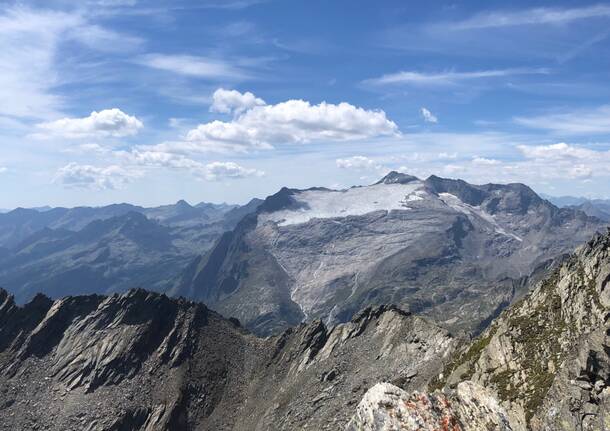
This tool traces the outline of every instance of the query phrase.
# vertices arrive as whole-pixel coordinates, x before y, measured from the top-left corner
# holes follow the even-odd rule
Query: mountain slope
[[[287,430],[302,429],[335,430],[345,427],[355,405],[372,382],[386,379],[409,390],[418,389],[432,376],[437,374],[456,343],[446,332],[425,320],[392,307],[366,309],[351,322],[329,329],[318,321],[289,330],[280,336],[263,339],[254,336],[200,304],[175,299],[135,289],[122,295],[68,297],[54,302],[41,295],[23,307],[18,307],[5,291],[0,291],[0,429],[36,430],[172,430],[187,429],[210,430]]]
[[[55,298],[67,295],[116,292],[139,286],[162,291],[167,289],[195,257],[208,250],[225,231],[233,229],[243,216],[256,209],[260,202],[253,200],[245,206],[220,205],[201,203],[195,208],[185,202],[154,208],[142,208],[124,204],[96,208],[52,209],[42,212],[34,210],[16,210],[0,218],[0,234],[10,246],[0,248],[0,284],[15,294],[20,304],[39,292]]]
[[[591,239],[530,294],[501,314],[479,338],[462,350],[430,386],[439,388],[445,384],[454,385],[461,381],[470,380],[493,391],[509,413],[513,429],[552,430],[602,430],[608,427],[610,404],[610,232]]]
[[[322,318],[331,323],[345,321],[367,304],[395,303],[414,312],[432,316],[454,330],[473,331],[522,293],[522,279],[562,254],[568,252],[604,226],[603,222],[572,209],[560,209],[539,197],[529,188],[520,184],[475,186],[462,181],[431,177],[424,181],[408,175],[393,172],[374,185],[338,191],[320,188],[305,190],[284,189],[266,199],[254,215],[245,218],[233,232],[225,234],[208,254],[192,264],[172,289],[172,293],[202,300],[226,316],[236,316],[248,327],[262,334],[269,334],[303,319]]]
[[[19,302],[24,302],[40,291],[54,298],[67,295],[123,291],[135,286],[147,286],[152,289],[164,289],[200,250],[209,248],[222,232],[222,226],[197,227],[194,231],[188,228],[171,228],[150,220],[140,213],[131,212],[124,215],[103,220],[94,221],[78,231],[45,228],[33,234],[16,246],[0,254],[0,283],[14,293]]]

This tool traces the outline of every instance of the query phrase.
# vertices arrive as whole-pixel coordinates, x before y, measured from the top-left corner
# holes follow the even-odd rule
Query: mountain
[[[0,428],[33,430],[148,431],[195,429],[202,430],[289,430],[300,429],[364,431],[393,429],[487,431],[606,430],[610,400],[610,231],[587,242],[536,286],[534,290],[502,312],[480,336],[471,341],[455,338],[432,322],[392,306],[366,307],[349,322],[329,328],[320,320],[298,325],[276,336],[260,338],[243,329],[236,319],[226,319],[202,304],[137,289],[121,294],[66,297],[55,301],[39,294],[21,308],[6,291],[0,289]]]
[[[225,231],[233,229],[243,216],[256,209],[261,201],[255,199],[243,206],[201,203],[196,208],[181,200],[175,204],[151,208],[144,208],[126,204],[120,204],[103,207],[52,208],[43,212],[33,209],[19,209],[0,215],[0,284],[14,293],[19,303],[25,302],[39,292],[55,298],[67,295],[124,291],[132,287],[145,286],[150,289],[163,291],[171,287],[175,279],[195,257],[211,248],[215,242]]]
[[[140,213],[131,212],[121,216],[92,222],[79,231],[45,228],[29,237],[0,259],[0,283],[12,291],[20,302],[29,299],[39,292],[55,297],[81,293],[101,293],[124,290],[136,286],[147,286],[154,289],[173,276],[183,267],[183,259],[191,255],[190,250],[180,243],[178,237],[167,227],[150,220]]]
[[[367,308],[350,322],[329,329],[319,320],[293,328],[278,336],[262,339],[247,332],[234,320],[227,320],[200,304],[140,290],[105,297],[96,295],[69,297],[55,301],[40,295],[21,308],[4,290],[0,291],[0,428],[24,430],[168,430],[290,430],[299,429],[338,430],[346,426],[355,406],[371,384],[380,380],[391,381],[407,390],[419,388],[439,371],[457,342],[447,332],[424,319],[410,315],[394,307]]]
[[[581,203],[580,205],[574,206],[574,208],[582,211],[591,216],[599,218],[605,221],[610,222],[610,200],[592,200]]]
[[[579,210],[584,212],[590,216],[596,217],[607,222],[610,222],[610,200],[606,199],[590,199],[579,197],[573,197],[569,196],[559,197],[546,196],[544,197],[559,207],[567,207]]]
[[[566,196],[555,196],[544,194],[540,194],[541,197],[549,201],[558,207],[563,208],[561,207],[577,206],[583,203],[588,201],[588,199],[584,197]]]
[[[304,321],[322,317],[329,324],[346,321],[359,310],[368,305],[394,303],[415,313],[431,316],[452,331],[479,331],[507,305],[527,291],[530,274],[540,275],[554,261],[605,227],[605,223],[578,210],[556,207],[522,184],[478,185],[432,176],[425,180],[393,171],[376,184],[342,190],[315,188],[305,190],[283,189],[266,199],[253,214],[246,216],[233,231],[225,233],[208,253],[192,262],[169,292],[202,301],[223,315],[237,317],[247,327],[260,334],[271,334]]]
[[[0,249],[0,284],[15,294],[17,301],[21,303],[30,299],[39,291],[53,298],[57,298],[67,295],[120,292],[133,287],[143,286],[153,290],[165,290],[194,258],[203,250],[208,250],[226,229],[233,227],[231,219],[207,224],[167,226],[138,212],[129,212],[123,215],[94,221],[77,231],[60,228],[52,229],[45,227],[32,234],[13,247]]]
[[[196,208],[192,206],[182,199],[175,204],[149,208],[145,208],[129,204],[116,204],[100,207],[51,208],[45,207],[44,211],[37,209],[29,209],[19,208],[0,215],[0,247],[14,247],[30,235],[45,228],[71,230],[76,232],[95,220],[101,220],[124,215],[131,212],[137,212],[168,226],[189,226],[206,225],[223,221],[224,214],[239,207],[230,205],[199,204]]]
[[[604,235],[598,235],[581,247],[530,294],[504,312],[472,343],[460,351],[430,387],[454,386],[460,382],[471,381],[492,391],[507,412],[514,430],[600,430],[608,428],[610,406],[610,231]]]

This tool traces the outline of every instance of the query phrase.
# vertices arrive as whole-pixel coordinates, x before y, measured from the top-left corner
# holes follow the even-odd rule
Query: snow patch
[[[419,181],[414,181],[407,184],[378,184],[339,191],[329,190],[313,190],[298,192],[293,197],[298,203],[303,204],[303,208],[295,209],[286,209],[264,214],[259,217],[262,222],[272,221],[284,226],[305,223],[315,218],[337,218],[362,215],[381,210],[410,210],[406,202],[424,199],[418,194],[412,194],[423,187],[423,183]]]

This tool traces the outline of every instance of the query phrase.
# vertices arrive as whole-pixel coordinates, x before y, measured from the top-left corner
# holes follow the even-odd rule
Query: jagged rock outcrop
[[[446,394],[438,391],[430,394],[417,392],[409,393],[389,383],[379,383],[370,389],[359,404],[356,413],[348,425],[346,431],[388,431],[392,430],[411,431],[490,431],[512,431],[507,414],[494,397],[483,388],[471,382],[463,382],[458,385],[456,390]]]
[[[457,343],[446,331],[425,320],[393,307],[385,306],[365,309],[349,322],[329,329],[319,320],[290,329],[275,337],[259,338],[242,329],[235,319],[227,320],[201,304],[140,290],[105,297],[96,295],[71,297],[53,301],[41,295],[21,308],[4,290],[0,291],[0,430],[147,430],[289,430],[300,429],[333,430],[344,428],[365,391],[377,381],[389,381],[409,391],[421,389],[430,378],[438,374]]]
[[[208,254],[193,262],[171,289],[171,293],[203,301],[223,315],[237,317],[250,329],[260,334],[274,334],[301,321],[319,318],[330,324],[347,321],[359,310],[367,306],[394,303],[414,313],[429,316],[453,331],[477,332],[504,308],[527,291],[529,286],[522,281],[557,257],[570,252],[607,224],[574,209],[559,209],[522,184],[478,185],[432,176],[425,180],[393,171],[374,185],[338,190],[316,188],[305,190],[283,189],[266,199],[256,212],[245,218],[232,232],[225,234]]]
[[[514,430],[606,430],[610,423],[610,233],[598,235],[581,247],[530,294],[501,314],[484,333],[463,350],[429,386],[433,389],[446,385],[450,387],[462,381],[470,380],[491,390],[506,409]]]

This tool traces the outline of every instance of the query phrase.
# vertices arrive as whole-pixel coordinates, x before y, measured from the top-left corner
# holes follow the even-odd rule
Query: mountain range
[[[373,185],[339,190],[320,188],[301,190],[284,188],[264,201],[256,211],[246,216],[232,231],[225,233],[207,253],[194,260],[168,292],[173,295],[199,300],[226,316],[237,317],[248,329],[266,336],[305,321],[319,318],[330,325],[346,321],[367,305],[395,304],[411,312],[431,317],[450,330],[475,333],[485,327],[502,309],[525,293],[530,285],[574,248],[605,227],[606,222],[573,208],[558,208],[523,184],[499,184],[472,185],[466,182],[432,176],[424,180],[397,172],[392,172]]]
[[[517,302],[507,308],[474,340],[455,337],[433,322],[393,306],[367,307],[347,322],[330,327],[319,320],[301,324],[272,337],[260,338],[242,328],[236,319],[226,319],[204,305],[139,289],[109,296],[92,295],[68,297],[54,301],[40,294],[22,307],[5,291],[0,289],[0,428],[27,430],[225,430],[289,430],[300,429],[366,431],[395,429],[409,431],[442,429],[471,431],[506,430],[606,430],[610,400],[610,233],[596,235],[558,265]]]
[[[143,286],[153,290],[165,290],[194,257],[211,247],[224,231],[233,227],[243,216],[256,208],[260,201],[255,199],[243,206],[204,204],[192,206],[185,202],[153,208],[143,208],[127,204],[122,204],[96,208],[92,207],[39,209],[17,209],[0,216],[0,284],[14,293],[18,302],[24,302],[41,291],[54,298],[72,294],[107,293],[126,290],[133,287]]]

